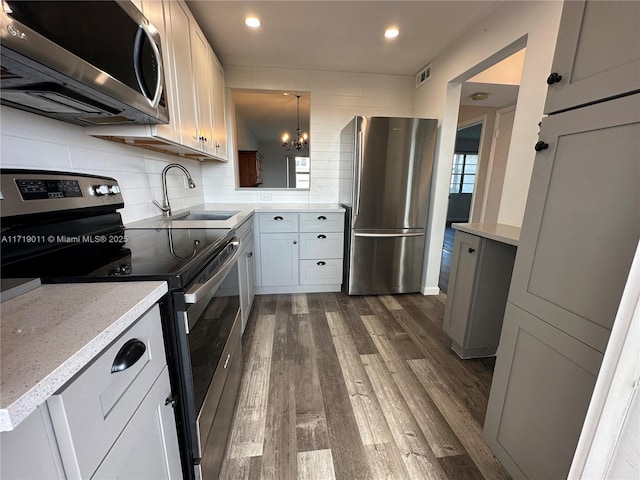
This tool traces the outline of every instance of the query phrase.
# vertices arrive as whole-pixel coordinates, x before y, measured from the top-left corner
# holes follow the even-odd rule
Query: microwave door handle
[[[153,108],[157,108],[161,99],[163,84],[163,76],[164,76],[162,60],[160,52],[148,29],[148,27],[144,22],[139,25],[134,44],[134,69],[137,81],[141,91]],[[141,66],[142,47],[145,39],[149,42],[153,54],[156,59],[156,64],[158,68],[154,98],[150,98],[151,94],[147,90],[144,81],[144,77]]]
[[[239,254],[241,241],[239,238],[235,237],[231,242],[235,247],[235,250],[233,254],[213,276],[204,283],[200,284],[196,284],[184,294],[184,299],[186,304],[193,304],[197,303],[199,297],[202,298],[202,296],[214,286],[220,283],[231,269]]]

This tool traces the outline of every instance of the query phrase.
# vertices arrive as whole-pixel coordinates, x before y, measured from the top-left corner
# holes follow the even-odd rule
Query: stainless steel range
[[[167,400],[174,404],[185,478],[216,478],[221,463],[242,371],[239,291],[235,269],[240,246],[234,230],[166,228],[160,229],[129,229],[124,227],[118,209],[125,205],[117,181],[112,178],[61,172],[4,169],[0,171],[1,206],[1,279],[39,278],[44,283],[163,280],[168,281],[169,293],[161,302],[164,335],[174,398]]]

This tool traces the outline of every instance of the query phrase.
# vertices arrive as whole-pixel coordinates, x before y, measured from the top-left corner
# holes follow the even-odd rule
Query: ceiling
[[[241,1],[191,0],[187,3],[224,67],[234,65],[279,67],[382,74],[413,75],[437,56],[459,36],[499,5],[501,1],[472,0],[386,1]],[[243,24],[247,15],[258,16],[263,24],[257,29],[251,29]],[[385,39],[384,30],[391,26],[398,28],[400,33],[396,39]]]

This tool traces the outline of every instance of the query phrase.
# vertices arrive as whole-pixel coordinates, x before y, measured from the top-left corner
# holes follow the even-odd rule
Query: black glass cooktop
[[[75,235],[67,233],[22,233],[20,237],[3,232],[2,244],[3,254],[2,278],[18,278],[37,277],[46,282],[125,280],[167,280],[171,289],[184,287],[217,255],[234,235],[234,231],[225,229],[129,229],[121,228],[99,234],[85,235]],[[19,253],[12,256],[13,248]]]

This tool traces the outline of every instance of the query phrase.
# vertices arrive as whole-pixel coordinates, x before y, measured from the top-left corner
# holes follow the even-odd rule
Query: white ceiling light
[[[257,28],[261,26],[261,21],[256,17],[247,17],[245,20],[245,24],[250,27],[253,28]]]
[[[384,36],[387,38],[392,39],[390,38],[395,38],[399,35],[399,31],[398,29],[394,27],[389,27],[385,32]]]
[[[489,96],[490,94],[486,92],[476,92],[470,95],[471,100],[476,101],[481,101],[486,100]]]

